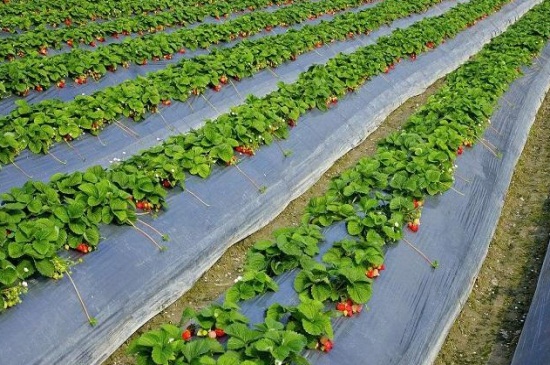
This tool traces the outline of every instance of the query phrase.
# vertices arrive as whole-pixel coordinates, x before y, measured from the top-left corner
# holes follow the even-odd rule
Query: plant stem
[[[255,186],[257,190],[263,193],[264,190],[265,192],[265,187],[261,187],[249,176],[237,165],[236,164],[234,165],[240,173],[244,176]]]
[[[236,86],[230,78],[229,81],[233,87],[239,97],[244,101],[245,99],[242,95],[238,90],[236,87]]]
[[[61,164],[66,165],[67,163],[67,161],[63,161],[61,160],[52,153],[53,152],[48,151],[47,154],[51,156],[55,160]]]
[[[159,250],[160,251],[164,251],[165,249],[156,242],[149,234],[138,227],[132,222],[129,220],[127,220],[128,223],[140,233],[143,235],[153,243]]]
[[[66,140],[64,140],[65,142],[68,146],[70,148],[79,156],[82,161],[86,161],[85,157],[78,151],[78,149],[71,144]]]
[[[96,135],[96,136],[98,140],[102,146],[106,146],[106,145],[102,140],[99,135]]]
[[[457,193],[462,196],[464,196],[466,195],[455,188],[451,185],[443,183],[440,183],[444,186],[446,186]]]
[[[162,233],[153,226],[142,220],[138,219],[137,218],[137,222],[139,222],[149,228],[160,236],[162,237],[165,235]]]
[[[11,163],[21,172],[27,177],[27,178],[32,179],[32,178],[33,177],[28,174],[20,167],[13,161]]]
[[[468,183],[471,183],[471,181],[463,177],[457,173],[455,173],[456,176],[462,180]]]
[[[213,108],[216,113],[220,114],[220,113],[216,107],[203,95],[205,94],[201,94],[201,96],[209,105],[209,106]]]
[[[85,314],[90,325],[93,326],[98,322],[95,318],[91,317],[89,313],[82,297],[72,277],[69,272],[70,271],[65,272],[73,287],[75,291],[82,308]]]
[[[424,253],[409,241],[405,238],[401,239],[407,244],[422,257],[425,261],[429,263],[431,267],[435,269],[436,268],[438,267],[438,262],[435,260],[433,261],[428,258]]]
[[[211,206],[204,201],[197,195],[191,191],[187,188],[185,188],[185,192],[186,191],[196,199],[200,202],[207,207],[209,207]]]
[[[114,120],[114,124],[124,131],[132,137],[136,139],[140,138],[139,137],[139,134],[131,129],[130,127],[124,125],[124,124],[117,120]]]
[[[486,144],[484,140],[480,138],[477,138],[478,141],[491,152],[494,156],[498,158],[499,157],[497,153],[487,144]]]

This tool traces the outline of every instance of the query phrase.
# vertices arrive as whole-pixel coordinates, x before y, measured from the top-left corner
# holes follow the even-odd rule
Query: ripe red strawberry
[[[96,47],[96,42],[94,41],[92,41],[88,44],[92,47]]]
[[[166,100],[162,100],[162,104],[165,106],[170,106],[171,104],[171,100],[169,99],[164,99]]]
[[[215,331],[217,337],[223,337],[225,334],[224,330],[219,328],[216,328]]]
[[[412,222],[409,222],[407,225],[408,227],[411,231],[416,233],[417,232],[419,228],[419,224],[416,224]]]
[[[152,59],[154,61],[160,61],[160,57],[156,56],[153,56]]]
[[[414,208],[416,209],[422,206],[423,206],[423,201],[421,200],[413,199]]]
[[[390,68],[389,66],[386,66],[383,72],[387,74],[388,72],[389,74]]]
[[[167,179],[164,179],[162,182],[163,187],[166,188],[171,188],[172,186],[171,182]]]
[[[166,54],[162,57],[166,60],[170,60],[172,59],[172,55],[170,54]]]
[[[97,39],[96,40],[102,43],[105,42],[105,38],[103,36],[99,36],[95,38]]]
[[[228,79],[226,75],[222,75],[220,78],[220,80],[219,80],[221,84],[225,84],[224,85],[228,83]]]
[[[64,22],[66,26],[70,26],[72,24],[72,20],[70,18],[66,18]]]
[[[116,32],[114,32],[110,35],[114,38],[117,39],[119,38],[119,34]]]
[[[409,56],[412,61],[415,61],[417,57],[416,53],[411,53],[413,54],[409,54],[411,55]]]
[[[463,153],[463,148],[461,145],[457,150],[457,155],[462,155]]]
[[[269,25],[265,27],[265,31],[270,32],[272,30],[272,26]]]
[[[367,270],[366,275],[369,279],[372,279],[378,277],[380,275],[379,270],[371,267]]]
[[[81,243],[77,245],[76,250],[82,253],[88,253],[89,251],[89,246],[85,243]]]
[[[386,266],[385,268],[385,264],[382,264],[380,265],[376,268],[380,271],[381,271],[385,270]]]
[[[147,65],[147,59],[144,59],[138,64],[143,65]]]
[[[37,92],[41,92],[43,91],[43,87],[41,85],[37,85],[36,84],[35,89]]]
[[[428,48],[433,49],[435,47],[435,43],[430,41],[431,42],[427,42],[426,45]]]
[[[345,310],[346,306],[346,304],[341,302],[336,304],[336,309],[341,312]]]
[[[219,92],[220,91],[222,87],[221,84],[216,84],[218,85],[214,85],[212,88],[215,92]]]
[[[191,331],[188,329],[186,329],[182,334],[182,339],[185,341],[189,341],[191,339],[192,335]]]
[[[47,48],[45,47],[41,47],[39,51],[40,54],[45,56],[46,54],[47,56],[48,51],[47,53]]]
[[[177,52],[180,54],[185,54],[186,51],[185,48],[179,48],[181,49]]]
[[[330,352],[333,348],[333,344],[331,340],[324,336],[324,337],[321,338],[319,342],[321,346],[320,345],[320,350],[324,352]]]
[[[143,210],[145,206],[144,204],[145,203],[141,201],[137,201],[136,204],[136,208],[142,210]]]
[[[288,118],[287,123],[290,127],[295,127],[296,125],[296,124],[295,120],[291,119],[289,119]]]
[[[72,39],[68,39],[67,42],[66,42],[69,47],[73,47],[74,43],[73,45],[73,41]]]

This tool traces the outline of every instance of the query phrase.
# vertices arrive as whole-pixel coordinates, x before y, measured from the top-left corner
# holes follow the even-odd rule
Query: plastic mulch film
[[[309,360],[315,365],[334,364],[390,364],[409,365],[433,363],[454,321],[468,297],[488,250],[489,244],[496,228],[509,183],[539,108],[550,85],[550,45],[547,45],[542,55],[533,66],[525,70],[525,76],[514,82],[501,99],[499,107],[491,119],[492,126],[500,132],[487,131],[485,137],[503,153],[502,158],[497,158],[480,143],[457,159],[457,172],[471,182],[458,180],[455,186],[465,197],[451,190],[440,196],[427,198],[422,213],[423,228],[416,234],[406,233],[405,238],[417,245],[430,259],[439,261],[439,266],[435,271],[416,253],[404,243],[393,246],[386,252],[385,264],[387,269],[373,286],[373,295],[368,304],[369,309],[351,321],[343,317],[334,320],[335,341],[333,350],[328,354],[315,351],[308,353]],[[547,343],[548,293],[547,286],[550,270],[546,260],[537,289],[537,296],[531,309],[512,364],[549,364],[550,360]],[[245,314],[254,322],[263,321],[263,310],[273,303],[296,304],[298,299],[293,287],[295,272],[278,277],[279,291],[245,303],[242,307]],[[336,241],[347,237],[346,225],[342,223],[328,228],[324,233],[327,241],[322,244],[320,257]]]
[[[28,149],[16,158],[16,163],[35,180],[48,181],[51,175],[58,172],[70,172],[82,170],[93,165],[107,166],[118,159],[123,160],[141,150],[158,144],[168,136],[187,132],[191,129],[200,127],[207,118],[214,118],[227,111],[232,107],[243,103],[246,96],[250,94],[260,97],[277,89],[277,81],[292,82],[296,80],[301,72],[305,71],[313,64],[325,63],[339,52],[351,52],[366,44],[375,43],[376,39],[390,33],[397,28],[403,28],[428,16],[436,16],[456,5],[457,1],[446,1],[424,13],[415,15],[396,21],[388,27],[383,27],[368,36],[359,36],[352,40],[334,43],[301,56],[294,62],[288,62],[272,70],[265,70],[238,82],[233,81],[219,92],[208,90],[201,96],[191,97],[186,103],[175,102],[169,107],[159,107],[160,113],[151,115],[144,121],[136,123],[128,119],[121,119],[121,123],[134,132],[122,129],[116,124],[112,124],[97,137],[87,135],[71,142],[72,148],[64,143],[59,143],[51,147],[50,152],[66,163],[61,164],[49,155],[33,154]],[[21,186],[28,178],[13,165],[4,165],[0,171],[0,192],[4,192],[15,186]],[[107,79],[111,82],[118,77],[118,71]]]
[[[415,62],[403,61],[390,74],[374,78],[357,92],[341,99],[335,107],[325,113],[314,111],[305,116],[291,132],[289,139],[281,142],[282,148],[293,150],[293,155],[285,158],[277,146],[273,145],[260,149],[254,157],[245,160],[238,166],[260,184],[268,187],[263,195],[234,167],[217,168],[209,179],[189,178],[186,186],[211,206],[206,207],[187,193],[171,192],[168,198],[169,210],[151,223],[157,228],[172,237],[166,252],[160,252],[137,232],[128,227],[107,226],[101,234],[105,239],[99,250],[85,257],[85,262],[72,268],[72,275],[92,316],[99,320],[96,327],[89,326],[68,277],[58,281],[32,280],[22,303],[0,315],[0,364],[97,364],[102,361],[146,321],[180,296],[211,266],[230,245],[247,236],[269,222],[292,200],[304,192],[341,156],[355,146],[382,122],[388,114],[410,97],[422,92],[432,83],[464,62],[487,42],[539,1],[516,1],[433,51],[419,56]],[[421,294],[429,288],[431,282],[448,284],[459,279],[450,277],[442,281],[439,270],[434,274],[427,268],[396,264],[400,259],[416,266],[418,258],[401,246],[389,253],[388,266],[414,271],[405,273],[409,279],[417,276],[415,294],[406,298],[414,303],[437,302],[432,296],[426,297]],[[393,310],[390,317],[401,320],[394,331],[402,331],[405,323],[405,338],[376,336],[378,351],[382,351],[389,342],[405,345],[414,342],[407,331],[414,329],[402,307]],[[448,199],[454,204],[465,204],[469,198],[456,202],[456,198],[447,193],[438,200],[430,201],[424,215],[428,221],[445,215],[431,209]],[[407,289],[411,282],[376,286],[376,294],[371,303],[374,311],[380,297],[387,299],[387,292]],[[338,337],[356,345],[362,336],[355,338],[348,337],[352,330],[340,325]],[[464,224],[481,224],[480,214],[464,214]],[[388,271],[381,283],[404,274],[397,269]],[[473,186],[497,188],[503,184],[486,184],[474,177]],[[497,169],[510,158],[506,152],[503,160],[491,160],[492,169]],[[381,320],[382,316],[363,315],[360,320]],[[442,266],[456,267],[441,256]],[[444,234],[454,233],[453,227],[442,227]],[[445,250],[461,252],[461,245]],[[493,178],[496,173],[488,169],[485,175]],[[391,327],[378,324],[382,333]],[[482,199],[475,197],[469,204],[479,203]],[[481,259],[471,259],[472,265],[479,263]],[[342,354],[340,348],[334,348],[334,354]],[[443,291],[435,295],[443,301]],[[335,359],[331,355],[318,362]],[[408,305],[421,311],[423,306]],[[483,156],[484,150],[471,154]],[[392,352],[392,358],[399,360],[398,355]],[[496,220],[498,211],[491,211]],[[420,280],[422,275],[428,275],[428,279]]]
[[[77,85],[71,81],[65,88],[61,89],[52,87],[42,92],[31,91],[31,93],[28,97],[24,98],[13,96],[0,100],[0,114],[7,114],[16,108],[15,101],[23,98],[31,104],[37,103],[44,100],[56,98],[66,101],[72,100],[78,95],[84,94],[89,95],[106,87],[117,85],[127,80],[130,80],[165,68],[169,65],[178,63],[183,59],[189,59],[201,55],[208,54],[213,49],[230,48],[242,42],[243,39],[239,38],[234,41],[211,45],[208,49],[199,48],[193,51],[189,51],[184,54],[174,54],[171,60],[150,61],[145,65],[141,65],[131,64],[128,70],[120,66],[115,73],[107,73],[97,82],[90,81],[84,85]],[[313,25],[318,24],[322,21],[329,21],[340,14],[349,13],[356,13],[375,6],[379,4],[379,0],[363,5],[344,11],[337,12],[335,15],[324,15],[312,20],[307,21],[287,27],[275,27],[268,34],[262,32],[246,38],[248,40],[253,40],[264,37],[277,35],[286,33],[290,29],[298,30],[302,28],[306,25]],[[202,24],[220,24],[237,17],[236,15],[232,15],[228,20],[219,21],[212,18],[207,18],[204,22],[195,24],[186,28],[192,29]],[[121,43],[137,37],[134,33],[133,35],[112,41],[103,43],[102,46],[112,43]],[[272,12],[288,6],[288,5],[281,7],[274,6],[267,9]],[[93,51],[98,49],[84,45],[80,48]],[[165,31],[164,33],[170,33],[182,28],[173,28]],[[448,3],[452,4],[457,2],[447,0]],[[56,54],[51,51],[51,55]]]
[[[539,277],[536,290],[517,346],[512,361],[512,365],[535,364],[550,364],[550,289],[550,251],[547,251]]]

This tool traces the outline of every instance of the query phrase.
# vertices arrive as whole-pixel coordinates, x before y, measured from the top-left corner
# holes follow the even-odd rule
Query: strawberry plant
[[[416,188],[421,181],[407,182],[415,175],[429,174],[428,180],[439,180],[442,174],[453,171],[452,164],[456,158],[457,140],[468,144],[482,133],[499,97],[509,84],[520,75],[517,68],[526,64],[541,50],[550,35],[550,25],[545,21],[550,11],[550,3],[544,2],[529,12],[519,21],[485,47],[479,54],[448,77],[445,86],[411,117],[399,135],[392,135],[383,140],[374,156],[364,158],[355,166],[333,180],[324,200],[317,200],[317,204],[347,203],[351,205],[356,214],[347,216],[348,222],[356,222],[358,239],[345,239],[334,244],[322,258],[327,267],[310,259],[301,260],[303,271],[299,271],[295,284],[297,291],[301,292],[299,305],[286,306],[276,303],[267,308],[265,322],[255,330],[241,323],[230,325],[226,331],[230,336],[225,354],[219,357],[225,361],[240,361],[252,353],[259,362],[274,355],[271,351],[283,342],[278,334],[268,342],[262,342],[260,347],[254,346],[266,330],[277,332],[282,330],[293,331],[305,337],[309,347],[329,353],[335,345],[332,341],[331,311],[327,311],[324,303],[307,297],[325,293],[325,289],[311,289],[326,284],[326,291],[332,292],[334,285],[340,288],[336,309],[342,313],[350,309],[352,314],[361,311],[357,304],[366,301],[370,295],[370,280],[376,278],[384,268],[381,246],[394,240],[382,229],[369,229],[375,227],[385,227],[386,223],[403,224],[405,216],[415,215],[422,205],[424,195],[430,194],[428,187]],[[254,262],[258,252],[262,255],[269,252],[279,255],[272,242],[266,241],[254,248],[247,261]],[[327,216],[327,210],[314,208],[303,217],[306,222],[316,219],[316,211],[321,216]],[[505,72],[491,66],[499,63],[502,58],[509,60]],[[488,74],[498,87],[488,88],[485,83]],[[380,212],[384,217],[378,221],[371,213]],[[349,186],[360,186],[359,193],[352,192]],[[434,268],[438,263],[425,258]],[[418,170],[413,164],[422,162]],[[357,291],[356,285],[365,286]],[[434,193],[440,192],[439,185]],[[335,222],[347,217],[339,217]]]

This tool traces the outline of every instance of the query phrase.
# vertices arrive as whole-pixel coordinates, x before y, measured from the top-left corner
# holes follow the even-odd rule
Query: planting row
[[[171,59],[173,54],[177,52],[183,53],[186,49],[207,48],[220,42],[228,42],[240,37],[244,38],[264,30],[269,31],[274,27],[291,25],[321,16],[361,5],[366,0],[326,0],[318,2],[298,4],[284,8],[272,13],[266,12],[255,12],[221,24],[205,24],[192,29],[183,29],[170,34],[162,33],[131,39],[120,44],[111,44],[92,52],[80,49],[46,58],[31,57],[0,65],[0,82],[7,91],[6,96],[12,93],[25,96],[33,89],[41,91],[55,84],[59,87],[64,87],[66,78],[85,80],[88,76],[97,80],[109,71],[113,72],[120,66],[128,67],[130,63],[144,65],[149,60]]]
[[[160,104],[169,105],[172,99],[185,102],[191,96],[201,94],[208,86],[217,91],[232,78],[238,80],[252,75],[268,67],[275,67],[288,60],[295,60],[297,56],[335,40],[343,40],[358,33],[367,33],[391,21],[415,12],[423,11],[441,0],[418,0],[414,2],[404,2],[396,0],[387,0],[375,7],[356,13],[347,13],[336,16],[332,21],[305,27],[297,31],[292,30],[281,35],[242,42],[231,48],[214,50],[209,54],[183,60],[177,64],[134,80],[129,80],[117,86],[107,88],[90,95],[77,97],[72,101],[48,100],[32,105],[27,104],[24,100],[17,101],[18,107],[8,115],[0,118],[0,163],[9,164],[22,151],[27,148],[34,153],[46,153],[52,144],[63,140],[68,141],[78,137],[85,131],[97,134],[108,124],[123,116],[141,120],[150,112],[157,112]],[[408,47],[408,53],[412,54],[428,47],[419,41]],[[378,60],[370,66],[379,70],[382,60]],[[320,92],[323,88],[316,88],[311,92]]]
[[[25,57],[29,56],[40,57],[46,56],[49,48],[60,48],[64,45],[71,47],[78,47],[81,43],[93,46],[104,41],[109,37],[117,38],[135,33],[142,35],[146,33],[153,33],[164,30],[166,27],[181,26],[202,21],[208,16],[216,17],[227,16],[232,13],[247,10],[252,10],[273,5],[290,4],[294,2],[304,2],[305,0],[241,0],[237,1],[218,1],[202,5],[195,5],[186,3],[174,5],[171,10],[151,15],[146,14],[127,17],[105,22],[88,24],[81,27],[66,27],[59,29],[53,30],[45,26],[38,27],[23,34],[7,38],[0,38],[0,58],[6,58],[9,62],[17,57]],[[67,19],[66,24],[70,25],[71,21]]]
[[[22,290],[21,281],[35,273],[50,277],[58,277],[66,267],[66,261],[59,258],[57,251],[63,247],[89,252],[99,243],[99,224],[126,224],[138,229],[135,208],[146,211],[157,210],[163,206],[167,188],[178,185],[184,188],[185,172],[207,178],[214,164],[235,165],[238,161],[235,151],[251,155],[258,146],[271,143],[275,139],[285,137],[300,115],[315,107],[325,110],[342,95],[355,89],[372,76],[391,69],[398,60],[426,50],[437,45],[502,5],[504,0],[476,0],[452,9],[442,16],[423,20],[410,27],[381,38],[377,44],[364,47],[349,55],[339,55],[329,61],[326,66],[317,65],[301,75],[297,82],[289,85],[281,84],[280,89],[261,99],[251,97],[245,104],[192,132],[170,138],[161,145],[152,148],[106,171],[99,167],[93,167],[84,173],[56,174],[48,184],[31,181],[0,196],[2,200],[0,225],[6,234],[0,237],[2,243],[0,281],[4,298],[4,307],[15,305]],[[384,230],[390,239],[400,238],[400,226],[392,222]],[[391,208],[398,203],[408,210],[411,204],[406,198],[390,199]],[[434,189],[444,190],[446,182],[432,181]],[[381,201],[390,195],[378,197]]]
[[[214,364],[307,364],[300,353],[307,348],[329,352],[334,347],[331,318],[339,316],[352,317],[359,313],[371,294],[373,280],[384,270],[382,245],[397,241],[401,236],[400,228],[410,215],[419,216],[422,196],[440,193],[451,188],[455,160],[465,146],[480,138],[499,97],[515,78],[520,76],[519,67],[529,64],[541,50],[550,35],[550,27],[545,20],[550,16],[550,2],[544,1],[487,46],[472,60],[451,75],[442,90],[432,97],[424,107],[412,116],[402,132],[397,132],[382,141],[374,156],[364,158],[355,166],[333,180],[327,194],[311,201],[300,226],[276,231],[272,240],[257,242],[249,253],[242,279],[227,291],[224,304],[214,303],[199,312],[188,309],[184,311],[179,326],[168,324],[142,335],[130,345],[129,351],[137,356],[139,364],[174,364],[180,361]],[[298,305],[286,306],[275,303],[266,309],[264,321],[253,328],[247,325],[250,320],[239,311],[238,302],[278,288],[271,276],[300,267],[293,284],[299,299]],[[312,259],[318,252],[317,244],[322,241],[319,225],[326,226],[345,219],[350,238],[335,243],[322,258],[322,264]],[[330,302],[337,310],[326,310]]]
[[[0,26],[4,32],[15,32],[19,30],[28,30],[36,26],[47,26],[56,27],[63,24],[67,26],[78,25],[90,25],[89,22],[104,19],[113,19],[137,15],[170,11],[185,6],[201,6],[205,3],[192,0],[183,0],[176,3],[166,0],[148,0],[136,2],[127,0],[119,1],[103,1],[99,2],[72,0],[60,2],[56,1],[34,1],[13,3],[13,0],[3,0],[8,5],[0,7]],[[208,1],[209,5],[217,1]]]

